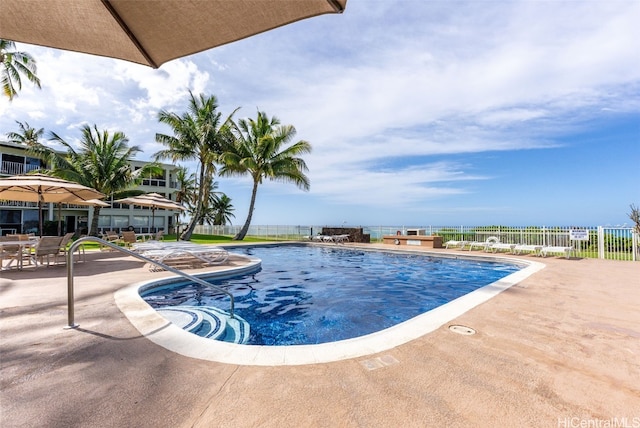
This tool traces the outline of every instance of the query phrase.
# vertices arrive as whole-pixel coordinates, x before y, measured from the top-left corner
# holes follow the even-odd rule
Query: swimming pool
[[[114,297],[116,305],[143,337],[161,347],[184,356],[201,360],[236,365],[259,366],[287,366],[326,363],[372,355],[386,351],[421,337],[451,323],[455,319],[543,269],[545,265],[533,259],[511,259],[500,256],[479,253],[465,254],[437,251],[437,256],[445,258],[456,258],[469,260],[508,261],[524,266],[522,269],[486,286],[470,292],[450,302],[389,328],[357,338],[315,345],[270,346],[252,345],[242,345],[204,338],[187,332],[166,319],[141,298],[141,293],[164,284],[181,280],[178,276],[167,276],[162,279],[154,278],[141,282],[133,283],[116,291]],[[209,276],[227,277],[255,271],[260,262],[254,258],[242,263],[219,266],[215,272],[206,273]],[[386,250],[396,253],[411,253],[424,254],[424,250],[394,247]],[[239,248],[228,248],[237,253]]]
[[[239,248],[232,251],[262,259],[262,270],[233,278],[213,279],[209,281],[231,292],[235,297],[236,313],[249,323],[251,333],[246,343],[250,345],[284,346],[328,343],[367,335],[399,324],[512,274],[523,267],[512,262],[436,257],[414,254],[331,247],[299,245]],[[221,310],[228,310],[229,299],[212,288],[196,284],[182,282],[155,290],[151,288],[143,293],[143,298],[154,308],[212,307]]]

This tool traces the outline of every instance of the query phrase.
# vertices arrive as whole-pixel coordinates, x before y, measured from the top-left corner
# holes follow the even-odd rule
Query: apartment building
[[[176,212],[156,208],[154,216],[149,208],[113,203],[113,198],[108,197],[103,200],[112,206],[101,208],[98,223],[100,231],[131,229],[141,233],[153,232],[162,229],[167,233],[171,233],[176,223]],[[38,208],[36,203],[0,200],[0,235],[36,232],[38,228]],[[56,223],[61,220],[62,233],[75,232],[80,235],[87,232],[93,216],[93,207],[70,204],[49,204],[43,206],[43,218],[47,221]],[[45,166],[42,160],[28,154],[25,147],[19,144],[0,141],[0,178],[27,173]],[[175,179],[176,165],[160,164],[162,173],[156,176],[144,177],[142,183],[137,189],[145,193],[156,192],[174,201],[177,184]],[[133,170],[141,169],[148,162],[133,160],[130,165]]]

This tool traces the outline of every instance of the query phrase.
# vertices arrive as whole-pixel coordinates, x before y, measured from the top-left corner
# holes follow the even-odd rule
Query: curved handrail
[[[73,253],[79,246],[86,242],[96,242],[103,246],[107,246],[120,251],[124,253],[160,267],[165,270],[186,278],[201,285],[214,288],[230,297],[230,317],[234,318],[235,301],[233,295],[228,291],[222,288],[207,282],[200,278],[189,275],[179,270],[141,255],[109,242],[96,237],[88,236],[80,238],[73,243],[67,252],[67,274],[68,296],[68,328],[75,328],[79,325],[74,323],[74,300]]]

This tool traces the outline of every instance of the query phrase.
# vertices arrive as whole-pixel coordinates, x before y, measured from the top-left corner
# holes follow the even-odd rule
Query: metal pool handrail
[[[96,237],[88,236],[77,240],[72,244],[67,252],[67,274],[68,296],[68,324],[67,328],[75,328],[79,326],[74,321],[74,275],[73,254],[78,247],[86,242],[96,242],[103,246],[107,246],[139,259],[157,266],[165,270],[181,276],[206,287],[211,287],[230,297],[230,317],[234,319],[234,313],[235,303],[234,296],[229,292],[220,287],[209,283],[200,278],[189,275],[179,270],[141,255],[109,242]]]

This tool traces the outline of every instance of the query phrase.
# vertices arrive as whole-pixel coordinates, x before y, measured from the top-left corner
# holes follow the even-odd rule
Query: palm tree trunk
[[[197,223],[201,215],[202,209],[202,202],[204,197],[205,191],[205,186],[201,185],[203,184],[205,179],[205,166],[201,164],[200,169],[200,184],[198,192],[198,198],[196,202],[196,208],[192,217],[186,229],[179,238],[180,240],[189,241]]]
[[[258,181],[254,179],[254,182],[249,210],[247,218],[242,228],[238,233],[238,234],[233,237],[233,240],[243,240],[247,233],[250,225],[255,204],[258,186]]]
[[[180,237],[180,240],[189,241],[192,235],[195,228],[197,222],[194,216],[190,221],[186,228]]]
[[[96,205],[95,207],[94,205],[93,215],[90,228],[88,232],[89,237],[90,236],[98,236],[97,229],[98,229],[98,225],[99,215],[101,207]]]

